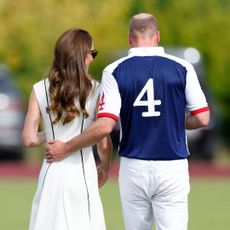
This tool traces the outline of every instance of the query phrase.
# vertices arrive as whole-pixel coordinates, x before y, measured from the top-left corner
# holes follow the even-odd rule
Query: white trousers
[[[121,157],[119,176],[119,186],[122,205],[122,209],[126,230],[152,230],[153,223],[155,222],[156,230],[186,230],[188,222],[188,196],[190,188],[189,181],[188,164],[187,159],[168,161],[155,161],[132,159]]]

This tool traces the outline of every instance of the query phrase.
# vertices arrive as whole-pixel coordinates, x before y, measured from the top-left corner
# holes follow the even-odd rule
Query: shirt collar
[[[136,47],[129,49],[128,56],[146,56],[161,55],[165,53],[164,49],[165,48],[157,46],[159,47]]]

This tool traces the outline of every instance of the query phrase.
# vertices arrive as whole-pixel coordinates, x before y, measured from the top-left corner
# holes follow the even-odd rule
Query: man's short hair
[[[129,26],[129,32],[133,39],[143,38],[147,36],[154,36],[154,35],[158,30],[157,20],[156,17],[151,14],[145,13],[141,13],[136,15],[135,15],[130,19]]]

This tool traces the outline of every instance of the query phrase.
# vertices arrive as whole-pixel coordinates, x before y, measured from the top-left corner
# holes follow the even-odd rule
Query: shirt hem
[[[204,112],[209,111],[209,107],[204,107],[193,111],[191,111],[191,114],[194,115]]]
[[[104,117],[109,117],[115,120],[116,121],[120,120],[119,119],[116,115],[109,113],[99,113],[98,115],[97,113],[97,118]]]

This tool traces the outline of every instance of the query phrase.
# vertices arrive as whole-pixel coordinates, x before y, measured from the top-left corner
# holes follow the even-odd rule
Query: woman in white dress
[[[55,139],[66,141],[72,138],[83,131],[95,118],[95,113],[97,101],[99,93],[99,84],[94,80],[92,80],[88,72],[88,66],[98,53],[94,48],[91,35],[87,31],[80,29],[70,29],[63,33],[57,41],[54,51],[54,60],[46,79],[40,81],[34,84],[30,97],[28,110],[22,135],[22,139],[25,146],[31,147],[40,145],[51,139]],[[112,148],[110,137],[106,137],[103,141],[98,144],[98,151],[101,162],[100,167],[100,171],[97,171],[92,148],[90,147],[72,153],[62,160],[57,162],[49,163],[44,159],[42,165],[38,181],[38,187],[33,200],[29,230],[105,230],[105,224],[103,210],[99,192],[99,186],[102,186],[107,178],[111,157]],[[44,127],[44,131],[39,131],[39,126],[41,121],[43,121]]]

